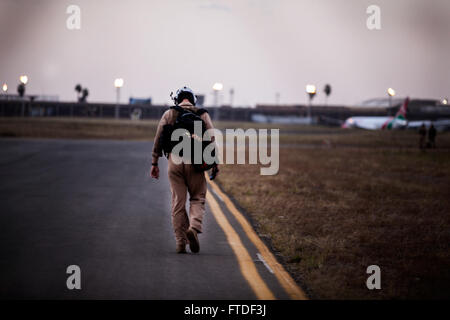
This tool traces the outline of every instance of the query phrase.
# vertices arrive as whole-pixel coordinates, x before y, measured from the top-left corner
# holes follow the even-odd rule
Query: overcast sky
[[[214,82],[222,82],[224,86],[222,101],[228,104],[230,87],[235,89],[234,105],[253,105],[257,103],[275,103],[276,92],[280,92],[280,103],[306,103],[305,84],[316,84],[319,90],[316,103],[324,101],[323,86],[329,82],[333,88],[330,104],[353,104],[366,99],[383,96],[388,87],[393,87],[400,96],[439,98],[450,96],[450,0],[232,0],[116,0],[0,0],[0,82],[9,84],[10,91],[15,93],[20,73],[30,77],[27,92],[33,94],[59,95],[60,100],[75,100],[75,84],[80,83],[90,89],[89,102],[115,102],[114,79],[121,76],[126,81],[121,93],[123,103],[131,95],[137,97],[152,96],[154,103],[169,103],[169,92],[186,84],[199,93],[207,94],[207,104],[212,102],[211,88]],[[381,30],[369,31],[366,26],[367,8],[371,3],[381,7]],[[81,30],[68,30],[66,7],[76,3],[81,9]]]

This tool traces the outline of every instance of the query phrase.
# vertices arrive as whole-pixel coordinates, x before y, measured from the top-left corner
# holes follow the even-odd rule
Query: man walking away
[[[172,161],[177,155],[170,153],[170,148],[168,156],[168,175],[170,183],[172,198],[172,221],[176,242],[176,253],[186,253],[186,244],[189,244],[190,248],[193,253],[199,252],[200,246],[198,238],[198,234],[202,233],[202,223],[205,210],[205,200],[207,189],[207,183],[205,177],[204,172],[195,170],[193,164],[186,164],[181,161]],[[171,108],[164,113],[157,128],[152,154],[152,165],[150,175],[157,180],[159,177],[158,158],[162,156],[163,148],[165,153],[168,152],[162,142],[170,138],[171,132],[167,133],[166,128],[174,125],[179,115],[183,112],[188,111],[200,117],[207,129],[213,129],[213,125],[208,112],[204,109],[195,108],[196,101],[196,97],[190,88],[184,87],[179,89],[173,98],[176,106]],[[187,193],[189,193],[190,198],[189,217],[186,210]],[[219,172],[218,167],[214,165],[212,178]],[[177,108],[182,107],[184,110]]]

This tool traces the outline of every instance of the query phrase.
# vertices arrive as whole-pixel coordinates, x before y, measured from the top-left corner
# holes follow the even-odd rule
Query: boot
[[[190,250],[194,253],[198,253],[200,249],[200,247],[197,232],[196,230],[190,227],[186,233],[187,237],[189,241]]]
[[[177,244],[176,249],[176,253],[180,254],[185,253],[186,253],[186,244]]]

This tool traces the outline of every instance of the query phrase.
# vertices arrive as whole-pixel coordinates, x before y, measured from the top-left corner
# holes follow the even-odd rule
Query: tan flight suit
[[[186,232],[190,226],[195,229],[200,233],[202,232],[202,222],[205,210],[205,200],[207,189],[207,184],[204,173],[195,171],[191,164],[175,164],[172,160],[171,154],[168,161],[168,175],[170,183],[172,196],[172,222],[177,244],[188,244]],[[163,115],[159,123],[155,137],[152,157],[162,157],[162,149],[159,140],[164,124],[174,124],[178,113],[174,109],[169,109]],[[213,127],[211,119],[208,113],[204,113],[200,116],[206,125],[206,129],[212,129]],[[189,103],[184,102],[179,105],[184,108],[196,111],[196,107]],[[189,218],[187,214],[186,207],[187,193],[189,193],[190,199]]]

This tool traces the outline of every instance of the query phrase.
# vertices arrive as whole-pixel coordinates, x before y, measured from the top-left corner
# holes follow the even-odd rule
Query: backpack
[[[210,169],[217,164],[217,159],[211,164],[206,163],[203,157],[203,153],[206,147],[213,142],[209,141],[203,141],[203,135],[206,130],[206,125],[200,116],[208,111],[205,109],[199,109],[195,112],[185,109],[179,106],[172,106],[171,109],[174,109],[178,114],[174,124],[167,124],[163,126],[163,130],[160,138],[163,152],[167,156],[171,153],[174,146],[183,140],[180,136],[179,141],[172,141],[171,138],[173,132],[177,129],[185,129],[190,134],[191,150],[191,163],[196,171],[202,172]],[[195,145],[199,144],[201,142],[202,158],[201,156],[202,164],[194,164],[194,155]],[[200,121],[202,128],[202,135],[199,139],[193,136],[194,132],[194,125],[195,121]],[[211,153],[215,158],[215,150]],[[182,157],[182,150],[180,154]]]

